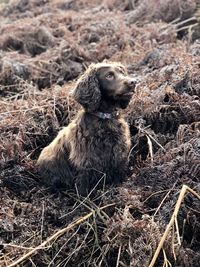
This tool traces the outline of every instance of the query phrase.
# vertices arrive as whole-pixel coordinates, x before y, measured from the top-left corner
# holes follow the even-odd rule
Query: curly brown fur
[[[54,187],[58,186],[71,188],[76,184],[80,194],[85,195],[96,185],[101,186],[105,183],[111,184],[121,181],[125,176],[128,162],[128,158],[131,142],[128,125],[122,117],[117,115],[118,108],[126,108],[132,96],[135,85],[135,81],[128,76],[124,67],[118,63],[99,63],[91,65],[79,79],[73,91],[73,95],[76,101],[80,103],[83,107],[75,119],[68,126],[61,130],[57,136],[50,145],[43,149],[37,163],[45,183]],[[105,113],[109,114],[110,118],[100,117]]]

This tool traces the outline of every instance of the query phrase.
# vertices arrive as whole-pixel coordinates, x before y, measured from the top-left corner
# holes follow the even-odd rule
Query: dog
[[[126,175],[128,164],[128,157],[131,145],[131,138],[128,124],[120,114],[119,110],[127,107],[134,93],[136,83],[135,79],[128,76],[126,68],[121,63],[106,62],[91,64],[82,76],[78,80],[72,92],[72,96],[83,108],[69,125],[61,130],[53,141],[46,147],[42,151],[37,162],[37,165],[43,182],[48,185],[54,188],[71,188],[76,187],[80,195],[85,196],[94,188],[102,187],[105,184],[115,184],[121,182]]]

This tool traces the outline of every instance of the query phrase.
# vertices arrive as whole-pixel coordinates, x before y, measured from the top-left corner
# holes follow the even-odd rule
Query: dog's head
[[[102,100],[108,101],[114,105],[124,109],[129,103],[134,92],[136,81],[128,75],[126,69],[122,64],[118,63],[99,63],[95,64],[92,64],[78,80],[73,93],[74,99],[84,107],[86,111],[91,112],[97,111],[99,107]]]

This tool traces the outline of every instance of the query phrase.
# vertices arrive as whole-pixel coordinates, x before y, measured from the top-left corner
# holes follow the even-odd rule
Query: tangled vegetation
[[[181,188],[185,184],[199,194],[200,190],[200,0],[159,0],[125,1],[113,0],[41,0],[12,0],[0,2],[0,138],[0,266],[31,266],[84,267],[88,266],[109,267],[148,267],[173,213]],[[53,193],[40,183],[40,178],[35,168],[35,163],[41,150],[55,137],[59,129],[69,123],[76,114],[79,107],[70,96],[70,91],[77,77],[93,62],[98,62],[106,59],[121,62],[128,67],[129,73],[139,80],[136,90],[136,94],[125,113],[131,131],[132,145],[128,175],[118,187],[108,187],[83,200],[73,192],[68,191]],[[170,229],[161,251],[154,266],[198,267],[200,260],[200,200],[187,192],[179,210],[175,226]]]

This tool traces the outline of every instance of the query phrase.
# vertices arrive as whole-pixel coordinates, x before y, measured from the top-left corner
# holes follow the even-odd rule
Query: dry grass
[[[148,267],[158,246],[155,266],[199,267],[200,257],[199,249],[200,221],[199,201],[192,195],[186,194],[176,217],[172,215],[176,205],[179,192],[184,184],[199,195],[200,159],[199,145],[200,141],[200,77],[199,73],[200,53],[198,34],[195,24],[199,23],[198,16],[198,1],[160,1],[159,8],[154,1],[120,1],[116,0],[94,1],[66,1],[56,0],[51,2],[34,0],[30,1],[12,0],[0,7],[0,105],[0,196],[0,266],[7,266],[24,266],[91,267],[121,266]],[[60,128],[68,124],[80,108],[70,96],[70,91],[76,79],[91,62],[97,62],[105,59],[120,61],[127,66],[130,74],[138,79],[136,93],[128,109],[124,111],[130,126],[132,141],[132,147],[129,157],[130,161],[129,172],[123,183],[116,188],[105,187],[104,191],[93,191],[87,198],[82,199],[73,192],[52,192],[40,184],[40,177],[35,170],[35,162],[40,152],[56,135]],[[162,237],[171,217],[174,219],[167,236]],[[116,204],[102,210],[109,203]],[[165,243],[159,245],[160,240]]]

